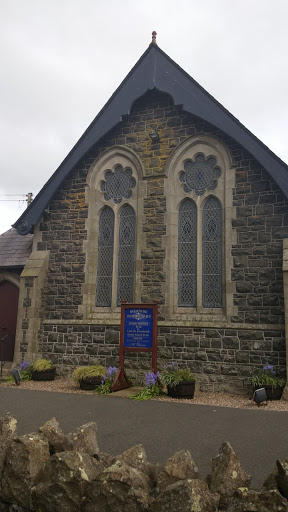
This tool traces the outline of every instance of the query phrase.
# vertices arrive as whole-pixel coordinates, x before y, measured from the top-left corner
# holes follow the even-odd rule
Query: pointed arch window
[[[197,212],[197,205],[189,198],[183,200],[179,208],[178,217],[178,308],[193,307],[199,309],[218,308],[222,308],[222,268],[223,264],[222,251],[222,205],[218,198],[213,196],[208,198],[204,203],[202,208],[199,204],[199,209]]]
[[[135,249],[136,225],[136,217],[134,209],[127,203],[116,215],[110,207],[104,207],[100,214],[99,223],[98,246],[98,257],[96,287],[96,307],[113,307],[121,305],[121,300],[125,300],[128,302],[133,302],[134,296],[134,271]],[[117,298],[116,295],[116,285],[117,287]],[[114,286],[115,292],[112,291]]]
[[[133,302],[134,290],[134,271],[135,237],[136,219],[134,209],[129,205],[125,205],[120,211],[119,234],[118,268],[117,291],[117,305],[121,306],[121,300],[125,300],[128,302]]]
[[[195,307],[197,302],[197,209],[195,203],[189,199],[185,199],[180,206],[179,210],[178,227],[178,305],[181,307]]]
[[[83,288],[83,302],[79,307],[79,311],[84,318],[114,321],[118,322],[119,316],[119,307],[122,299],[128,302],[139,302],[143,292],[140,277],[137,273],[136,260],[141,265],[141,239],[137,244],[137,233],[142,232],[141,217],[144,200],[147,190],[147,185],[142,179],[145,171],[143,163],[136,153],[130,149],[123,146],[114,145],[103,152],[95,160],[88,171],[85,193],[85,199],[88,206],[88,217],[86,225],[88,239],[84,241],[83,248],[86,255],[85,276],[85,284]]]
[[[111,307],[112,295],[113,260],[114,244],[114,228],[115,218],[113,210],[105,206],[100,215],[99,222],[98,251],[97,282],[96,280],[96,307]]]
[[[202,274],[203,278],[202,285],[202,300],[204,308],[218,308],[222,307],[222,209],[220,201],[214,197],[210,197],[205,203],[203,208],[202,223]]]

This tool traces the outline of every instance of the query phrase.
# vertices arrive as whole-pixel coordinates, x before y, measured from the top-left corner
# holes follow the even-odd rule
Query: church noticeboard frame
[[[132,385],[127,378],[124,368],[124,352],[152,352],[152,369],[155,374],[157,373],[157,335],[158,313],[158,305],[157,301],[147,304],[132,304],[121,301],[121,316],[120,339],[119,370],[116,376],[112,387],[112,391],[119,390]]]

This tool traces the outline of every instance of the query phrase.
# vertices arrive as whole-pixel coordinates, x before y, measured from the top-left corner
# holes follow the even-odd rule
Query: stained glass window
[[[118,307],[121,304],[121,300],[125,300],[128,302],[133,302],[134,278],[134,269],[135,237],[135,213],[132,207],[126,204],[121,210],[120,214],[119,233],[118,271],[117,302]]]
[[[182,307],[195,307],[197,300],[197,211],[195,203],[189,199],[184,200],[179,209],[178,230],[178,305]]]
[[[207,190],[213,190],[217,187],[218,179],[221,175],[221,171],[219,167],[217,167],[217,162],[215,157],[211,156],[205,159],[204,155],[200,154],[195,157],[195,161],[189,160],[185,161],[184,166],[184,171],[181,172],[179,177],[180,181],[183,185],[184,191],[188,193],[193,190],[194,190],[197,195],[201,195]]]
[[[203,295],[202,300],[203,307],[208,308],[218,308],[222,307],[222,210],[220,201],[214,197],[210,197],[206,202],[203,209],[202,226],[202,271],[203,275],[202,282],[202,291]]]
[[[105,180],[102,180],[101,185],[101,189],[104,194],[105,200],[113,199],[114,203],[121,203],[123,198],[129,199],[132,195],[132,191],[131,189],[135,187],[136,183],[135,179],[132,175],[132,168],[123,169],[122,165],[118,164],[116,167],[114,172],[110,169],[106,170],[105,175]]]
[[[112,291],[113,258],[114,236],[114,213],[111,208],[105,207],[100,214],[99,225],[98,248],[98,265],[97,270],[96,293],[96,307],[111,307]]]

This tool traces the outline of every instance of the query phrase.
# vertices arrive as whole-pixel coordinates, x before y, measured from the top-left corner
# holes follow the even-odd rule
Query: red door
[[[0,343],[0,350],[3,350],[3,361],[13,361],[17,318],[18,302],[19,290],[17,286],[7,280],[0,283],[0,339],[7,335],[7,337],[3,343]]]

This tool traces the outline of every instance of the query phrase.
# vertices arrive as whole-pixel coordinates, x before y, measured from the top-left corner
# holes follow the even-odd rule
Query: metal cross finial
[[[156,39],[157,33],[158,32],[154,31],[152,33],[152,44],[158,45],[157,44]]]

